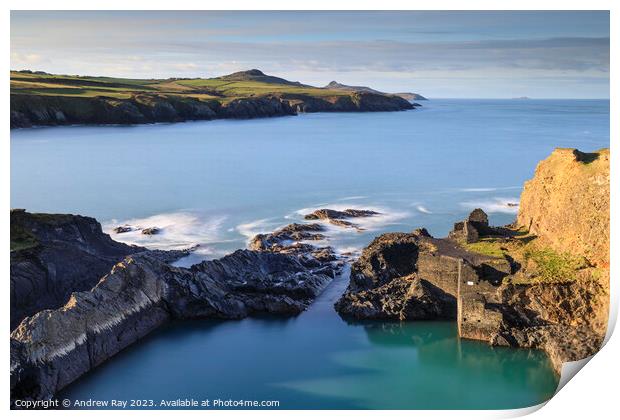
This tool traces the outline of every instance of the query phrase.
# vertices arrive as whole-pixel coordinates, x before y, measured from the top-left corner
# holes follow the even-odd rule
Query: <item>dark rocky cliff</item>
[[[241,98],[223,102],[214,99],[204,101],[194,98],[169,95],[143,94],[135,95],[128,99],[119,99],[101,96],[91,97],[50,96],[21,94],[11,94],[11,128],[18,128],[34,126],[78,124],[133,124],[198,120],[227,119],[244,119],[294,115],[298,112],[354,112],[395,111],[413,109],[413,105],[400,97],[365,93],[354,93],[350,95],[331,97],[316,97],[305,95],[284,94]]]
[[[94,218],[72,215],[34,214],[19,210],[11,210],[11,245],[10,268],[11,298],[11,329],[15,328],[24,317],[32,315],[44,309],[52,309],[62,306],[73,292],[87,290],[93,287],[115,264],[126,256],[145,249],[113,241],[108,235],[103,233],[100,225]]]
[[[265,97],[233,100],[223,105],[216,100],[203,101],[192,98],[182,98],[173,96],[151,95],[143,94],[134,96],[129,99],[118,99],[106,97],[91,97],[45,96],[20,94],[11,96],[11,128],[48,125],[85,124],[133,124],[229,118],[255,118],[290,115],[295,115],[294,111],[287,102],[271,96]]]

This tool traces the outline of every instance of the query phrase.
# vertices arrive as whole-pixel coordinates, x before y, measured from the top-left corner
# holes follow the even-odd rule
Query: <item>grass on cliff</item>
[[[578,271],[588,267],[587,261],[582,258],[576,258],[567,253],[559,253],[547,247],[541,247],[531,246],[524,250],[523,255],[526,264],[530,262],[534,263],[535,280],[543,282],[572,281],[576,280]]]
[[[529,242],[532,238],[528,231],[522,228],[518,229],[510,229],[510,237],[482,237],[476,242],[472,243],[460,242],[460,245],[468,251],[492,257],[502,257],[515,249],[523,246]]]
[[[541,245],[537,239],[526,231],[522,229],[512,231],[512,237],[483,237],[474,243],[459,243],[462,247],[468,251],[492,257],[509,257],[520,269],[506,280],[512,283],[519,284],[546,283],[576,281],[590,266],[585,258],[579,258],[566,253],[557,252],[548,247]]]
[[[494,238],[481,238],[478,242],[472,243],[462,243],[461,245],[466,249],[471,252],[489,256],[494,257],[503,257],[505,253],[505,244],[504,242]]]
[[[27,231],[20,226],[12,225],[10,231],[10,251],[17,251],[31,248],[37,246],[39,243],[36,237],[31,233]]]
[[[91,97],[102,96],[126,99],[137,94],[173,95],[183,97],[217,99],[224,103],[233,99],[267,95],[329,97],[349,96],[351,92],[291,84],[285,81],[281,83],[269,83],[257,80],[230,80],[225,77],[204,79],[130,79],[99,77],[43,74],[11,71],[10,76],[11,94],[26,94],[48,96],[58,96]]]

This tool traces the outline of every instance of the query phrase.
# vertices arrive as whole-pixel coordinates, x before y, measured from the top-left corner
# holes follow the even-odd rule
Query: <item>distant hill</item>
[[[390,94],[383,92],[379,91],[366,86],[356,86],[341,84],[336,81],[332,81],[323,88],[327,89],[347,91],[371,93],[383,95]],[[403,92],[405,93],[395,93],[391,95],[398,96],[409,101],[418,100],[426,100],[428,99],[417,93]]]
[[[395,93],[394,95],[398,96],[409,101],[420,100],[428,100],[427,98],[419,94],[415,93],[408,92],[404,92],[402,93]]]
[[[294,82],[281,78],[264,74],[261,70],[255,69],[250,70],[237,72],[224,76],[219,77],[215,79],[231,81],[252,81],[265,83],[285,85],[291,86],[308,87],[312,87],[298,82]]]
[[[379,94],[384,94],[384,93],[376,90],[369,87],[363,86],[354,86],[342,84],[335,81],[331,81],[331,82],[323,88],[328,89],[343,90],[348,91],[365,92]]]

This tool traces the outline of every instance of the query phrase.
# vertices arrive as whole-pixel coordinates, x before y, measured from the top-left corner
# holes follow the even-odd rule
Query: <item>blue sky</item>
[[[609,98],[609,12],[583,11],[561,12],[557,11],[371,12],[226,12],[192,11],[187,12],[111,11],[78,12],[58,11],[12,11],[11,16],[11,68],[41,70],[54,73],[149,78],[186,77],[211,77],[256,67],[267,73],[319,86],[334,80],[347,84],[366,85],[385,91],[413,91],[432,97],[506,98],[524,96],[536,98]]]

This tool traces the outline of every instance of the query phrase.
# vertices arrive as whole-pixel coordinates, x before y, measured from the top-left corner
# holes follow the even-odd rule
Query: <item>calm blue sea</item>
[[[536,164],[556,147],[576,147],[587,152],[609,146],[609,100],[431,100],[415,111],[388,113],[316,114],[258,120],[194,122],[137,126],[37,128],[11,131],[11,206],[39,212],[77,213],[96,217],[108,232],[118,224],[161,227],[163,234],[150,237],[131,233],[112,236],[118,240],[169,249],[200,245],[196,253],[179,263],[184,265],[219,256],[244,246],[251,236],[302,219],[303,214],[317,208],[370,208],[383,215],[363,222],[364,233],[332,228],[330,244],[341,251],[357,252],[375,236],[387,231],[408,231],[423,225],[435,236],[445,235],[456,221],[478,206],[489,212],[492,224],[510,224],[515,214],[523,182],[532,177]],[[330,307],[346,285],[347,279],[338,279],[310,310],[293,320],[253,319],[234,322],[202,321],[169,326],[115,358],[67,390],[67,396],[78,398],[195,398],[277,399],[283,408],[477,408],[521,407],[538,403],[550,397],[557,383],[544,356],[534,351],[491,348],[482,343],[457,340],[454,325],[447,323],[371,323],[348,326]]]

